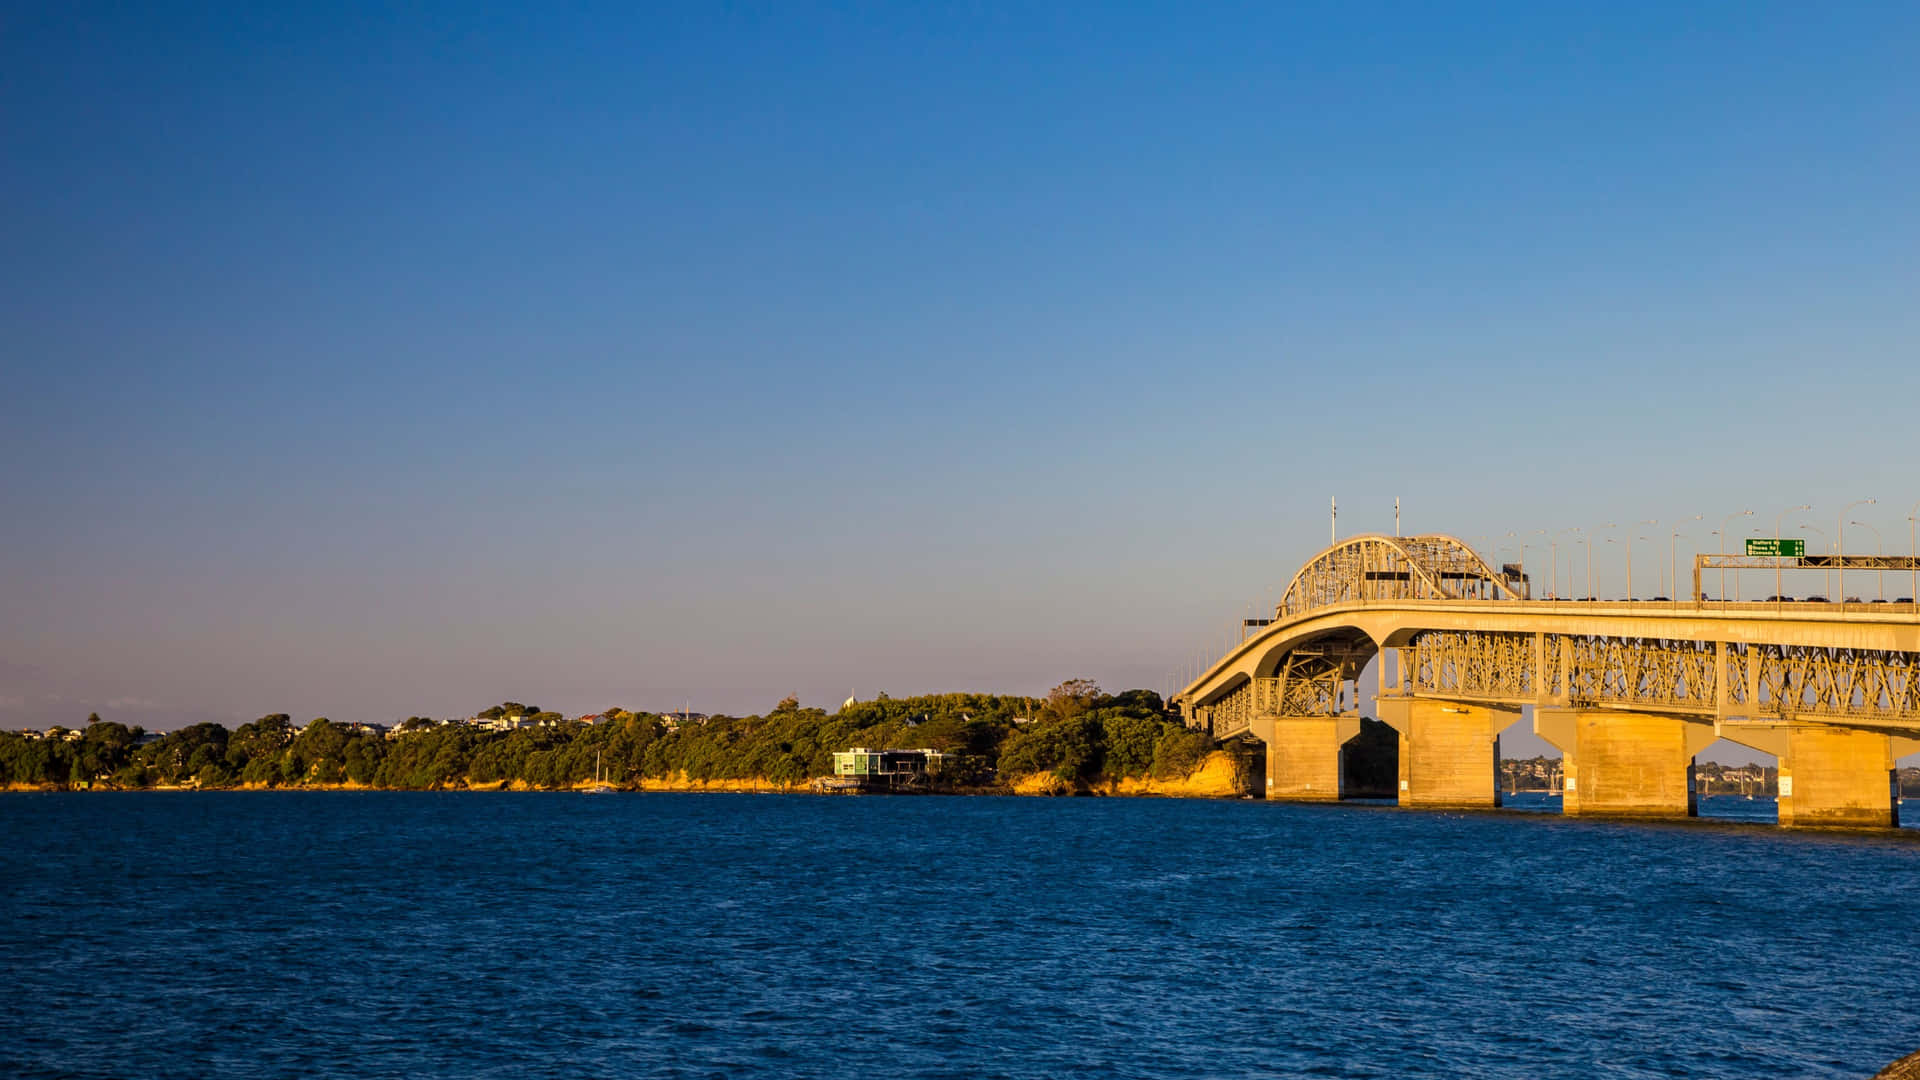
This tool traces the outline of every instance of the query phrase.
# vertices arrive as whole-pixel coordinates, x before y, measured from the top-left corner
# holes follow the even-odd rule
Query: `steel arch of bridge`
[[[1524,599],[1503,576],[1498,575],[1468,545],[1453,537],[1437,534],[1406,538],[1367,534],[1336,543],[1309,560],[1294,576],[1276,608],[1275,619],[1280,622],[1334,604],[1368,601],[1462,599]]]

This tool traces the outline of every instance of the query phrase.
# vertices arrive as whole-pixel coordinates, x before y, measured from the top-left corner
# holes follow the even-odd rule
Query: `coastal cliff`
[[[1199,798],[1235,798],[1250,794],[1254,788],[1244,757],[1216,749],[1206,755],[1190,773],[1169,778],[1149,776],[1099,777],[1089,780],[1067,780],[1054,773],[1032,773],[1013,780],[1010,787],[1014,794],[1025,796],[1061,796],[1086,795],[1136,797],[1147,796]]]

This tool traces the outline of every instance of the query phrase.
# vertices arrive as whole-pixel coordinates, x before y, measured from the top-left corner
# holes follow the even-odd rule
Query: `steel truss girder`
[[[1319,716],[1335,715],[1340,712],[1345,684],[1358,674],[1350,653],[1319,654],[1296,651],[1286,657],[1277,676],[1253,679],[1255,710],[1258,715]]]
[[[1357,699],[1357,692],[1349,692],[1346,687],[1356,681],[1372,653],[1345,648],[1316,649],[1311,647],[1289,653],[1275,676],[1252,678],[1198,710],[1198,722],[1218,738],[1227,738],[1249,729],[1257,716],[1336,716]]]
[[[1402,651],[1412,661],[1401,666],[1410,678],[1409,692],[1496,699],[1531,698],[1535,693],[1537,665],[1533,661],[1533,634],[1429,631],[1415,636],[1413,647]]]
[[[1920,654],[1834,648],[1758,646],[1750,650],[1745,660],[1753,685],[1749,712],[1783,719],[1812,718],[1901,725],[1920,721]]]
[[[1907,731],[1920,727],[1920,653],[1807,646],[1791,646],[1674,639],[1463,631],[1423,631],[1399,651],[1399,693],[1497,703],[1620,708],[1726,717],[1835,721]]]
[[[1614,704],[1682,711],[1712,711],[1716,710],[1715,643],[1677,640],[1553,635],[1551,649],[1567,651],[1561,694],[1570,705]]]
[[[1254,698],[1253,683],[1244,683],[1207,705],[1199,708],[1196,713],[1197,725],[1210,732],[1215,738],[1224,739],[1240,734],[1250,728],[1254,712],[1253,706]]]

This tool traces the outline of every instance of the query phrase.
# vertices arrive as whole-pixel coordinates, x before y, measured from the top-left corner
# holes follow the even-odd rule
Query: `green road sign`
[[[1746,554],[1750,557],[1802,557],[1805,553],[1805,540],[1796,538],[1747,538],[1746,543]]]

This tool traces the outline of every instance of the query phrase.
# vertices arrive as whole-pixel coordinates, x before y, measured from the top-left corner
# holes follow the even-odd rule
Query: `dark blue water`
[[[1920,839],[1909,833],[1806,836],[1753,825],[1632,826],[1518,813],[1447,815],[1374,808],[1167,800],[349,793],[12,795],[0,799],[0,1076],[734,1077],[1729,1077],[1862,1077],[1920,1045]]]
[[[1776,824],[1778,819],[1777,801],[1769,796],[1759,796],[1751,799],[1737,795],[1717,795],[1699,798],[1697,809],[1700,818],[1717,822],[1755,824]],[[1559,814],[1562,810],[1562,798],[1557,795],[1547,795],[1536,792],[1523,792],[1512,794],[1502,794],[1502,810]],[[1920,813],[1908,811],[1906,818],[1920,817]],[[1381,805],[1392,805],[1391,801],[1382,800]],[[1914,822],[1908,820],[1907,825],[1912,826]]]

